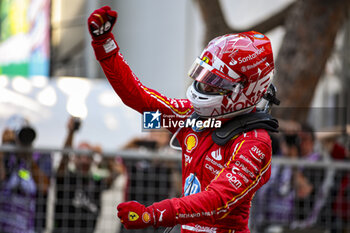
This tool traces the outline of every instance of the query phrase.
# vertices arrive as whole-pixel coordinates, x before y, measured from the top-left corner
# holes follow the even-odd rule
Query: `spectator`
[[[129,187],[128,191],[130,200],[141,200],[147,203],[151,203],[167,198],[181,195],[181,175],[178,164],[170,161],[166,162],[153,159],[152,161],[148,160],[140,160],[130,163],[129,167],[130,177]],[[146,133],[145,136],[135,138],[129,141],[122,149],[127,150],[137,150],[140,152],[151,152],[159,154],[161,156],[174,152],[172,148],[170,148],[169,143],[172,135],[165,129],[152,130]],[[152,186],[155,188],[155,192],[151,194],[142,190]],[[150,177],[149,176],[156,177],[158,178],[150,183]]]
[[[79,145],[78,149],[86,151],[86,154],[76,154],[70,157],[68,154],[64,154],[57,171],[56,180],[56,200],[55,207],[54,232],[60,233],[69,232],[82,232],[86,233],[94,231],[97,219],[100,213],[101,206],[100,199],[102,191],[108,188],[112,182],[119,174],[120,170],[114,168],[118,166],[108,166],[108,175],[104,176],[97,172],[93,173],[93,171],[100,171],[97,162],[102,159],[102,149],[98,146],[93,146],[85,142]],[[79,129],[80,125],[79,119],[73,117],[69,119],[67,127],[68,131],[67,137],[64,146],[66,148],[72,148],[75,132]]]
[[[320,226],[316,224],[320,216],[320,212],[324,205],[327,197],[326,182],[326,174],[323,168],[299,168],[294,175],[294,179],[296,192],[295,209],[295,221],[292,225],[292,227],[298,230],[295,232],[318,232]],[[315,150],[316,138],[312,127],[304,123],[301,128],[301,132],[299,133],[300,143],[300,158],[307,161],[321,161],[324,159],[322,155]]]
[[[104,158],[99,169],[106,175],[101,175],[101,177],[106,177],[106,181],[109,188],[102,191],[101,196],[101,208],[100,213],[97,220],[95,229],[94,233],[116,233],[120,231],[120,227],[121,225],[119,221],[116,221],[116,215],[115,206],[121,202],[125,201],[126,197],[127,177],[127,172],[123,162],[119,156],[115,158]],[[113,176],[110,171],[115,171]],[[114,175],[118,174],[117,176]]]
[[[325,223],[330,223],[329,228],[331,233],[341,233],[346,232],[347,227],[349,227],[350,217],[350,174],[348,170],[337,170],[335,175],[331,191],[331,197],[327,203],[327,209],[323,210],[332,216],[330,220],[328,215]],[[346,147],[346,139],[348,139],[348,135],[345,135],[336,131],[329,133],[323,133],[321,136],[322,144],[326,149],[329,153],[331,157],[334,161],[344,161],[349,162],[349,151]]]
[[[13,153],[0,153],[0,166],[1,170],[0,175],[0,232],[4,233],[33,232],[41,232],[43,227],[44,218],[46,209],[44,207],[49,184],[48,174],[50,170],[51,161],[49,156],[23,151]],[[2,134],[2,145],[13,145],[19,147],[30,149],[32,147],[36,134],[33,128],[29,124],[28,120],[18,115],[14,115],[9,119],[5,128]],[[48,169],[42,169],[43,165]]]
[[[171,148],[169,147],[169,143],[172,135],[166,130],[164,129],[159,129],[155,130],[151,130],[144,135],[146,136],[138,137],[137,137],[131,140],[124,145],[122,149],[126,149],[127,150],[131,149],[144,150],[162,152],[169,153],[173,152]]]
[[[289,228],[289,224],[293,221],[294,206],[295,190],[293,184],[293,174],[295,169],[288,165],[273,164],[271,170],[271,177],[269,182],[257,192],[257,194],[254,200],[255,209],[254,214],[254,219],[256,219],[256,232],[283,232]],[[290,134],[289,132],[281,137],[280,143],[274,142],[280,146],[281,154],[274,154],[275,157],[278,157],[292,159],[297,159],[299,155],[299,143],[298,136],[294,133]]]

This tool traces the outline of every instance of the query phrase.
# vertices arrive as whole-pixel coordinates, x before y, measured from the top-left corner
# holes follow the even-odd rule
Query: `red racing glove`
[[[96,10],[90,15],[88,19],[88,23],[89,31],[94,41],[95,40],[103,40],[108,37],[110,36],[113,27],[116,21],[117,17],[117,13],[116,11],[112,11],[110,7],[109,6],[105,6],[101,8]]]
[[[92,37],[92,45],[94,48],[95,55],[98,60],[102,60],[110,56],[119,51],[119,48],[116,42],[115,42],[113,34],[111,32],[114,25],[117,19],[117,12],[111,10],[110,6],[105,6],[101,8],[94,11],[89,17],[87,22],[88,24],[89,31]]]
[[[176,215],[173,207],[170,200],[165,200],[160,202],[159,202],[147,207],[135,201],[132,201],[119,204],[117,208],[118,212],[118,216],[126,229],[140,229],[145,228],[151,226],[156,227],[163,226],[167,227],[176,225],[175,217]]]

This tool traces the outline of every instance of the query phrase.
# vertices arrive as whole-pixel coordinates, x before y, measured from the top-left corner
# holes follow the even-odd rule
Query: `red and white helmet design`
[[[199,58],[197,58],[189,72],[189,76],[195,80],[191,86],[187,89],[187,97],[191,102],[198,115],[205,117],[218,117],[233,116],[251,111],[263,97],[272,81],[274,66],[272,47],[269,39],[263,34],[253,31],[236,34],[230,34],[218,37],[209,42],[208,46],[204,50]]]

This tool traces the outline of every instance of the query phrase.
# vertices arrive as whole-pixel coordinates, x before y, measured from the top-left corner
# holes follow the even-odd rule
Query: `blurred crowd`
[[[322,232],[339,233],[350,232],[349,224],[350,216],[350,184],[349,179],[350,169],[342,170],[331,166],[325,167],[324,164],[331,164],[332,161],[349,161],[350,156],[349,152],[348,135],[333,131],[323,132],[315,132],[313,128],[308,124],[301,124],[289,121],[288,122],[280,121],[280,133],[271,135],[273,146],[273,159],[287,159],[290,161],[300,161],[294,165],[291,163],[272,163],[271,177],[269,182],[258,191],[253,201],[252,223],[256,232],[276,233],[283,232],[289,233],[300,232],[310,233],[317,232]]]
[[[7,233],[61,232],[118,232],[120,226],[111,213],[116,213],[114,206],[125,200],[127,177],[125,165],[120,157],[104,157],[101,146],[81,141],[76,147],[73,142],[75,135],[79,130],[81,123],[79,118],[72,117],[67,120],[67,134],[63,147],[67,153],[59,154],[33,152],[32,148],[36,136],[36,132],[28,120],[16,114],[9,119],[2,133],[2,146],[12,145],[23,149],[19,151],[0,153],[0,232]]]
[[[62,153],[51,153],[35,152],[34,144],[37,133],[28,120],[21,116],[13,115],[7,122],[2,133],[2,146],[21,149],[22,150],[9,152],[0,152],[0,233],[69,232],[93,232],[97,233],[110,232],[116,233],[121,231],[121,225],[117,218],[116,206],[127,199],[153,203],[152,202],[179,195],[181,188],[180,162],[168,162],[164,163],[156,160],[137,160],[131,159],[127,161],[116,154],[115,156],[104,156],[101,146],[84,141],[74,143],[76,135],[83,126],[82,120],[75,117],[68,117],[66,128],[66,134],[63,144]],[[166,131],[151,131],[131,140],[121,149],[130,151],[160,153],[165,155],[174,152],[169,146],[170,134]],[[152,198],[147,195],[149,187],[154,188]]]
[[[137,200],[147,205],[166,198],[181,196],[181,161],[162,160],[162,155],[166,156],[175,152],[168,146],[172,136],[167,130],[156,130],[143,133],[141,137],[134,138],[124,145],[120,150],[158,155],[151,160],[134,158],[126,159],[119,156],[104,156],[102,147],[84,140],[75,144],[75,136],[83,125],[80,118],[70,117],[67,120],[65,139],[62,153],[47,153],[23,150],[11,152],[0,152],[0,231],[5,233],[30,232],[111,232],[116,233],[123,230],[116,218],[116,205],[126,200]],[[254,196],[250,221],[252,232],[266,233],[293,232],[324,232],[337,233],[350,232],[350,169],[337,169],[330,167],[319,166],[317,162],[346,161],[350,158],[347,135],[315,132],[311,125],[280,121],[280,132],[271,134],[274,159],[288,159],[288,161],[303,161],[298,163],[273,163],[270,181]],[[20,146],[22,148],[32,148],[37,134],[27,119],[17,115],[9,119],[2,133],[2,145]]]

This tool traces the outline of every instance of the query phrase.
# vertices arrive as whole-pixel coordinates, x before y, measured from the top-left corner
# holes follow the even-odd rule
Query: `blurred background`
[[[4,126],[7,119],[14,114],[21,114],[29,119],[40,133],[35,143],[39,146],[60,146],[64,133],[64,123],[67,116],[72,115],[84,118],[84,126],[78,137],[88,138],[102,144],[105,148],[114,149],[124,143],[127,139],[140,132],[141,118],[132,111],[126,109],[105,81],[105,77],[96,60],[90,44],[91,40],[86,25],[87,16],[95,9],[107,4],[119,12],[118,21],[114,29],[117,40],[127,61],[144,84],[172,97],[183,98],[188,85],[191,81],[187,76],[187,72],[195,57],[199,55],[207,42],[214,37],[222,34],[254,29],[267,34],[272,42],[276,63],[276,75],[275,80],[282,105],[281,116],[301,120],[306,120],[308,115],[317,114],[312,123],[319,129],[345,124],[349,118],[348,110],[349,66],[349,26],[346,8],[347,1],[338,1],[333,4],[308,1],[300,6],[294,0],[269,0],[263,3],[259,1],[182,1],[156,1],[146,2],[135,0],[126,1],[88,0],[84,1],[52,0],[1,0],[0,78],[0,128]],[[339,109],[336,111],[316,110],[311,114],[307,111],[311,107]],[[328,8],[326,13],[321,12],[324,7]],[[311,14],[306,7],[312,9]]]
[[[127,0],[0,0],[0,129],[3,134],[2,152],[15,151],[6,147],[7,129],[24,129],[23,122],[33,130],[35,135],[30,144],[43,154],[44,162],[38,163],[41,171],[46,171],[46,179],[34,182],[39,190],[39,184],[48,184],[38,199],[45,203],[55,203],[51,198],[56,192],[51,183],[58,184],[67,189],[57,178],[58,171],[68,171],[70,167],[76,170],[83,162],[77,159],[81,155],[88,155],[92,160],[87,162],[99,176],[107,179],[105,188],[98,186],[97,190],[119,190],[120,200],[133,199],[149,202],[179,194],[180,161],[177,153],[166,146],[169,135],[160,131],[156,136],[149,132],[141,132],[142,120],[139,114],[125,107],[107,82],[90,46],[91,40],[86,24],[89,13],[106,4],[118,12],[118,19],[113,32],[126,60],[143,84],[174,98],[184,98],[186,90],[191,81],[187,75],[188,69],[210,39],[223,34],[254,30],[264,33],[271,39],[276,67],[274,82],[277,87],[281,106],[274,106],[273,113],[281,122],[281,134],[273,136],[277,178],[282,172],[287,178],[283,181],[277,179],[272,187],[286,187],[281,191],[282,203],[274,203],[274,209],[286,208],[285,202],[294,202],[294,196],[299,192],[288,187],[297,186],[310,191],[315,196],[315,187],[323,187],[318,196],[322,201],[311,212],[324,213],[327,206],[328,216],[314,215],[301,221],[295,221],[295,210],[284,222],[268,221],[280,213],[261,213],[270,191],[266,188],[255,206],[264,205],[253,212],[255,219],[251,227],[257,232],[287,232],[286,225],[289,230],[305,228],[309,233],[311,228],[322,216],[324,225],[314,232],[350,232],[346,224],[350,215],[346,211],[350,204],[350,180],[348,176],[350,165],[344,163],[349,157],[350,87],[350,0],[344,0],[176,0]],[[42,219],[54,219],[54,209],[45,207],[40,213],[42,223],[36,221],[35,230],[25,232],[51,231],[58,222]],[[302,158],[304,131],[311,133],[311,149],[320,155],[301,162],[294,158]],[[317,179],[310,174],[302,176],[298,169],[302,164],[309,169],[318,169],[320,173],[315,172]],[[67,225],[56,232],[73,232]],[[11,177],[11,171],[0,172],[4,177]],[[79,225],[74,232],[88,232]],[[121,226],[115,226],[107,232],[117,232]],[[5,171],[9,160],[3,157],[5,164],[1,169]],[[163,167],[158,164],[165,160],[169,166]],[[15,232],[3,227],[1,232]],[[29,169],[35,179],[37,171]],[[340,216],[330,213],[340,211]],[[95,227],[102,232],[107,229]],[[157,180],[160,173],[163,180]],[[305,176],[312,180],[307,183]],[[334,202],[326,203],[327,198]],[[98,226],[106,225],[99,221]]]

